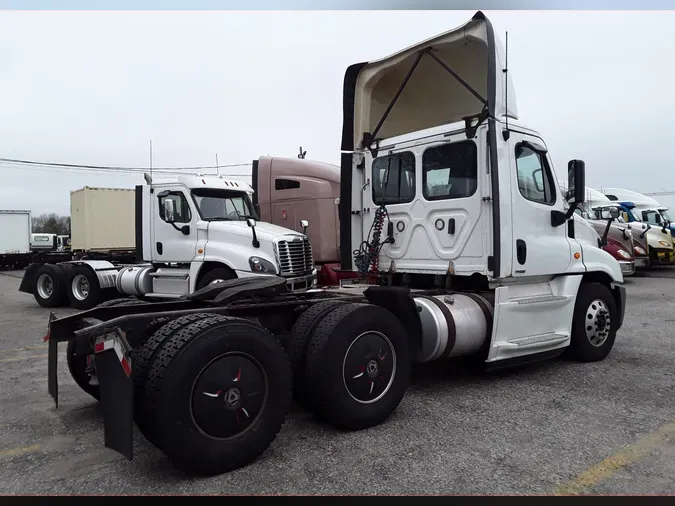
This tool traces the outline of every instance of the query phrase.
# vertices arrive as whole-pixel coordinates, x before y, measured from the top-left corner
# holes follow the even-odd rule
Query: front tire
[[[577,361],[586,362],[602,361],[610,352],[614,344],[618,328],[619,316],[615,300],[610,289],[605,285],[598,283],[582,283],[579,289],[579,293],[575,305],[569,356]]]
[[[238,276],[230,269],[223,267],[217,267],[208,271],[197,283],[196,290],[203,288],[213,283],[234,279]]]
[[[345,304],[329,313],[316,328],[308,349],[306,370],[307,384],[311,399],[319,416],[337,427],[350,430],[359,430],[377,425],[387,419],[399,405],[410,383],[412,356],[407,336],[396,316],[384,308],[368,304]]]
[[[196,322],[175,333],[164,344],[154,360],[146,385],[146,401],[155,412],[158,445],[177,468],[195,475],[214,475],[240,468],[254,461],[272,443],[282,426],[292,401],[290,367],[283,348],[277,340],[259,325],[244,319],[219,316]]]

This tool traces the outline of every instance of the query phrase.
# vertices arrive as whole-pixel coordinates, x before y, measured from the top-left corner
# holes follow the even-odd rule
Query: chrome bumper
[[[635,260],[635,268],[638,269],[645,269],[649,267],[649,258],[645,256],[641,256],[643,257],[636,257]]]
[[[622,274],[622,275],[627,276],[633,275],[635,272],[635,262],[633,261],[619,261],[620,266]]]
[[[289,291],[298,293],[303,292],[316,287],[317,283],[317,271],[315,268],[310,274],[306,274],[301,276],[293,277],[286,278],[286,283]]]

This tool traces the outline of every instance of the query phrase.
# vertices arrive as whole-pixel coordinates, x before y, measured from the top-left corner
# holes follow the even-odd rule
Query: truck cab
[[[615,202],[620,206],[624,219],[630,223],[640,223],[646,229],[645,234],[649,247],[650,261],[652,265],[664,264],[669,265],[675,264],[675,246],[673,240],[673,234],[675,230],[675,226],[663,215],[661,210],[662,206],[655,200],[645,195],[632,191],[619,188],[603,188],[603,192],[609,200]]]
[[[282,227],[259,221],[250,196],[254,191],[247,183],[218,176],[192,175],[180,175],[174,178],[153,179],[146,173],[146,184],[137,186],[136,216],[137,256],[139,261],[149,262],[151,266],[131,266],[120,270],[116,283],[119,291],[133,295],[151,295],[155,297],[179,297],[220,281],[255,276],[280,276],[286,279],[290,291],[306,291],[316,285],[316,271],[312,257],[312,247],[306,235]]]
[[[381,60],[350,65],[344,79],[340,227],[342,269],[353,269],[374,282],[403,286],[411,290],[438,289],[469,292],[482,290],[494,300],[494,319],[488,363],[536,353],[557,350],[569,345],[575,319],[575,302],[583,306],[595,290],[612,292],[617,308],[623,304],[623,275],[618,261],[595,244],[577,238],[574,209],[584,201],[585,164],[579,160],[570,160],[566,173],[573,200],[569,204],[558,187],[554,166],[543,136],[518,119],[515,90],[505,64],[505,53],[483,13],[477,13],[471,21],[459,28],[429,39]],[[513,323],[527,314],[527,331]],[[437,314],[424,303],[420,303],[419,312]],[[443,335],[442,326],[429,335]]]

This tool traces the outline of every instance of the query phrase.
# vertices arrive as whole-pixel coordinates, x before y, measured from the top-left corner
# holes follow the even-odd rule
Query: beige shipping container
[[[135,249],[135,191],[131,189],[103,188],[85,187],[71,192],[71,246],[72,250],[102,251]]]

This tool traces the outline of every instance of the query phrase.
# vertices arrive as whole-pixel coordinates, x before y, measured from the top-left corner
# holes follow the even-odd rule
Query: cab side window
[[[159,205],[159,215],[162,220],[166,222],[183,223],[189,223],[191,220],[191,212],[187,200],[183,194],[178,192],[161,195],[158,197]]]
[[[515,153],[519,191],[524,198],[533,202],[548,205],[553,205],[556,201],[556,196],[555,187],[552,174],[545,155],[537,152],[532,149],[524,143],[516,144]]]

